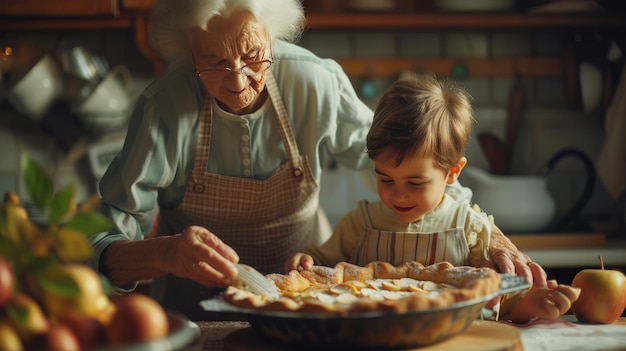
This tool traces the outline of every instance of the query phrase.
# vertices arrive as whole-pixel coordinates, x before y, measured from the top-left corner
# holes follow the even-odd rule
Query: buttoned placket
[[[250,139],[248,125],[245,123],[240,124],[243,132],[241,138],[241,146],[243,174],[246,177],[252,177],[251,163],[250,154]]]

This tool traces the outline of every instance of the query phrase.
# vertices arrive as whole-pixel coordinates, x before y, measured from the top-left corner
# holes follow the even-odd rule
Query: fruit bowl
[[[115,347],[109,346],[97,347],[89,351],[162,351],[181,350],[190,345],[194,340],[200,336],[200,329],[198,325],[188,320],[183,316],[174,312],[168,311],[167,314],[169,325],[169,334],[164,338],[142,343],[131,344],[124,346],[117,346]]]

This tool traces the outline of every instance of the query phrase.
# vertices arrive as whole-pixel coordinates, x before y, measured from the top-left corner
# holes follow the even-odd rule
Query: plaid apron
[[[293,252],[302,251],[308,243],[321,243],[331,230],[327,220],[319,204],[319,186],[312,173],[306,156],[301,156],[291,129],[284,104],[273,76],[268,74],[266,80],[266,86],[277,114],[288,161],[282,165],[266,180],[231,177],[207,172],[211,131],[212,116],[211,97],[206,97],[200,113],[198,144],[193,167],[182,202],[176,209],[160,209],[160,220],[176,234],[190,225],[203,226],[215,234],[238,253],[241,262],[251,265],[263,273],[282,272],[284,262]],[[160,286],[165,290],[156,293],[164,305],[174,309],[181,310],[189,316],[191,312],[186,313],[189,304],[180,300],[194,300],[191,309],[198,309],[197,300],[211,295],[202,291],[216,291],[189,280],[168,275],[167,282]]]
[[[398,265],[408,261],[417,261],[423,264],[428,265],[443,261],[447,261],[455,265],[468,265],[470,252],[464,230],[464,226],[469,208],[469,204],[463,204],[459,211],[455,228],[446,230],[440,232],[422,233],[385,231],[374,229],[367,208],[367,201],[360,201],[359,206],[363,221],[366,229],[352,255],[351,263],[357,264],[362,266],[373,261],[383,261]]]

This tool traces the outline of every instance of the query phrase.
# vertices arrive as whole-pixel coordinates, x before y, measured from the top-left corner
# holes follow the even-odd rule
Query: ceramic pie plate
[[[233,306],[219,297],[201,302],[202,309],[213,314],[223,314],[226,319],[236,319],[248,321],[256,332],[271,343],[301,349],[356,349],[368,349],[385,350],[404,349],[431,345],[450,338],[465,331],[473,321],[481,318],[483,309],[490,300],[500,295],[529,288],[530,284],[522,277],[509,274],[500,274],[501,280],[500,288],[494,293],[477,298],[463,301],[445,307],[401,313],[389,312],[366,312],[343,315],[316,313],[263,311]]]

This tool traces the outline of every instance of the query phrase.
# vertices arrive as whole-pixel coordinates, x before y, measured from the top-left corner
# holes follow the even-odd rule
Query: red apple
[[[10,301],[13,296],[14,289],[15,285],[15,277],[11,266],[9,262],[0,256],[0,308],[5,307]]]
[[[605,270],[601,261],[602,269],[586,269],[577,273],[572,282],[571,286],[576,287],[581,289],[580,298],[572,304],[572,309],[578,320],[584,323],[596,323],[609,324],[614,322],[623,312],[626,307],[626,277],[621,271],[613,270]]]
[[[62,316],[59,321],[60,324],[68,327],[73,333],[75,335],[82,350],[87,350],[96,346],[100,346],[106,344],[106,332],[105,325],[96,318],[80,314],[73,312],[69,312]]]
[[[76,336],[74,334],[67,326],[60,324],[50,325],[48,330],[44,332],[36,334],[30,337],[26,346],[26,350],[67,351],[80,351],[81,347]]]
[[[138,293],[131,293],[112,300],[116,307],[114,313],[110,321],[107,326],[107,339],[109,344],[113,346],[118,346],[138,342],[144,342],[159,339],[167,336],[169,329],[168,317],[162,306],[149,296]]]

